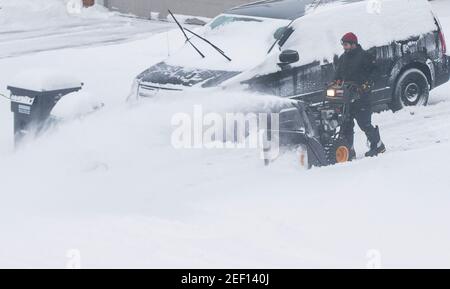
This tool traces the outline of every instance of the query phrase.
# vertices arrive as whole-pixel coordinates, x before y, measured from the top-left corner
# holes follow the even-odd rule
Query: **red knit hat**
[[[344,43],[353,43],[357,44],[358,43],[358,39],[357,37],[354,33],[350,32],[348,33],[347,33],[343,36],[341,40],[343,44]]]

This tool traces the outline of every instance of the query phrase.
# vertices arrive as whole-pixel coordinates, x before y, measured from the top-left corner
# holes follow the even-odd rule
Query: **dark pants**
[[[351,104],[350,111],[350,118],[344,126],[343,129],[343,133],[345,137],[349,142],[349,143],[353,148],[354,138],[354,119],[358,124],[358,125],[362,131],[366,134],[368,140],[372,146],[376,146],[380,140],[378,129],[373,126],[371,122],[372,113],[371,108],[370,101],[358,100]]]

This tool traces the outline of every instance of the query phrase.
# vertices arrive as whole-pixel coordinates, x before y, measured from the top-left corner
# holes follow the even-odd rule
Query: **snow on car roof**
[[[385,0],[380,3],[379,9],[370,10],[369,1],[343,6],[336,2],[335,5],[325,5],[297,20],[291,25],[296,32],[286,42],[282,49],[293,49],[301,52],[301,63],[309,63],[314,61],[333,60],[333,56],[342,53],[341,36],[350,31],[358,36],[360,44],[367,49],[388,44],[397,40],[405,40],[409,38],[423,35],[437,29],[428,1],[422,0]]]
[[[293,20],[305,15],[309,9],[318,7],[318,6],[334,2],[350,3],[364,1],[362,0],[265,0],[243,5],[230,9],[225,13],[268,18],[286,19]]]
[[[240,75],[242,79],[249,79],[257,75],[265,75],[282,69],[277,64],[282,50],[290,49],[298,51],[300,55],[300,60],[292,65],[297,66],[305,65],[315,61],[331,63],[335,55],[340,55],[343,51],[340,40],[345,33],[351,31],[357,34],[360,42],[365,49],[386,45],[396,40],[405,40],[411,37],[422,35],[437,29],[431,11],[431,5],[425,0],[384,0],[379,11],[368,10],[365,2],[357,3],[345,7],[336,1],[332,4],[323,6],[319,9],[315,9],[313,13],[309,13],[293,22],[291,26],[295,31],[280,49],[275,49],[267,56],[266,61],[253,69]]]

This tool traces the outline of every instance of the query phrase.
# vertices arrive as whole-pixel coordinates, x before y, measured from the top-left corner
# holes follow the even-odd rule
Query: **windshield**
[[[210,30],[214,30],[222,26],[235,22],[258,22],[260,23],[264,21],[260,19],[246,17],[230,15],[222,15],[214,19],[208,26],[212,29]],[[273,34],[274,40],[279,40],[283,34],[283,33],[287,28],[287,26],[282,26],[275,30]]]
[[[205,58],[201,58],[190,46],[184,45],[178,52],[167,59],[166,63],[170,65],[204,69],[209,69],[231,71],[242,71],[258,64],[264,60],[270,47],[274,42],[282,33],[290,21],[286,20],[263,18],[234,15],[222,14],[213,19],[210,23],[205,26],[195,30],[195,32],[213,43],[227,54],[233,61],[228,61],[219,53],[206,43],[196,37],[191,37],[189,40],[205,54]]]
[[[256,19],[254,18],[242,17],[227,15],[221,15],[212,21],[208,26],[213,30],[221,26],[223,26],[233,22],[240,22],[238,21],[245,22],[262,22],[262,20]]]

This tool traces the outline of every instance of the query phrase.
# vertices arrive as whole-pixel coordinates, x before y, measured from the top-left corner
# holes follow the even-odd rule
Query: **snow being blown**
[[[241,92],[229,93],[218,93],[205,92],[188,95],[164,95],[156,99],[142,102],[138,105],[106,107],[98,112],[87,117],[69,120],[54,127],[36,139],[28,139],[16,153],[3,157],[0,172],[13,177],[3,181],[2,188],[9,193],[2,196],[4,209],[2,215],[40,214],[48,215],[61,214],[67,217],[74,215],[97,215],[123,213],[154,215],[157,211],[165,216],[182,213],[187,210],[182,200],[189,198],[185,189],[196,184],[205,184],[202,174],[207,173],[209,178],[213,178],[214,174],[220,175],[221,168],[214,165],[214,158],[238,160],[242,153],[254,164],[260,164],[259,151],[255,149],[233,150],[203,150],[175,149],[171,143],[171,135],[174,129],[170,121],[176,113],[192,114],[193,106],[201,103],[204,112],[228,112],[253,107],[259,102],[259,108],[270,107],[281,100],[275,98]]]
[[[365,267],[368,262],[367,255],[373,249],[381,254],[384,267],[447,267],[450,256],[446,248],[450,235],[444,228],[450,216],[447,207],[449,201],[447,172],[450,135],[449,121],[450,106],[446,98],[448,87],[437,94],[429,107],[409,109],[396,114],[386,112],[375,116],[374,122],[381,126],[384,140],[389,146],[389,152],[381,157],[305,172],[298,167],[295,154],[288,152],[269,167],[264,167],[256,149],[174,149],[171,143],[171,119],[175,113],[191,113],[195,104],[203,104],[205,112],[225,112],[252,106],[258,101],[270,107],[277,100],[243,92],[192,94],[185,95],[169,94],[136,105],[107,107],[95,114],[63,123],[42,136],[27,143],[17,153],[1,158],[0,175],[9,177],[2,179],[2,191],[0,267],[62,267],[66,261],[66,251],[77,248],[82,256],[82,267],[153,267],[157,268],[236,267]],[[358,133],[356,146],[359,156],[365,151],[364,136]]]

